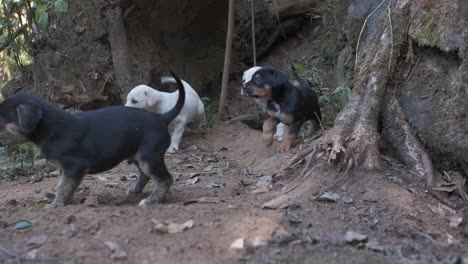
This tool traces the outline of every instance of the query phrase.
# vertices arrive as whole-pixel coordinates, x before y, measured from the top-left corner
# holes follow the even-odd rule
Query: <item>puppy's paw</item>
[[[263,142],[266,147],[268,147],[272,145],[273,144],[273,140],[271,139],[272,140],[268,139],[264,139]]]
[[[178,147],[176,146],[170,146],[167,151],[169,153],[173,153],[177,151],[178,151]]]
[[[275,135],[274,138],[274,140],[278,142],[282,142],[283,141],[283,137],[281,136]]]
[[[287,144],[284,140],[277,149],[277,152],[281,153],[282,152],[286,152],[291,150],[291,144]]]
[[[52,202],[52,203],[45,205],[45,209],[47,209],[60,208],[65,206],[65,204],[55,203]]]

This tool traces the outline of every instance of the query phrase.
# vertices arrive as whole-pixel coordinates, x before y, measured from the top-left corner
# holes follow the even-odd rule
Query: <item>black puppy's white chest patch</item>
[[[270,101],[267,102],[267,110],[269,114],[274,116],[282,121],[282,122],[287,124],[288,123],[286,120],[282,120],[281,111],[281,106],[278,104],[270,100]]]

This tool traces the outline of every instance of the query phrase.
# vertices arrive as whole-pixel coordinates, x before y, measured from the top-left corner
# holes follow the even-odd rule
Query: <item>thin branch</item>
[[[393,50],[394,46],[393,39],[393,29],[391,15],[391,0],[389,0],[388,9],[388,16],[390,28],[391,40],[391,44],[390,57],[388,67],[389,74],[390,72],[392,63],[393,55]]]
[[[277,0],[273,0],[273,2],[275,6],[276,16],[278,21],[279,27],[284,38],[285,40],[286,38],[286,36],[281,25],[281,23],[279,13],[278,7],[276,1]]]
[[[383,0],[366,18],[361,29],[356,46],[356,52],[355,65],[355,69],[357,69],[357,64],[358,60],[359,46],[360,40],[363,33],[363,32],[368,20],[376,11],[386,0]]]
[[[223,114],[226,106],[227,91],[228,89],[229,76],[231,61],[232,41],[233,35],[234,13],[234,0],[229,0],[228,28],[227,29],[226,44],[224,62],[221,92],[220,97],[220,101],[218,109],[218,114]]]
[[[250,0],[251,2],[251,19],[252,35],[252,39],[253,57],[253,66],[256,66],[256,46],[255,29],[255,21],[254,4],[254,0]]]

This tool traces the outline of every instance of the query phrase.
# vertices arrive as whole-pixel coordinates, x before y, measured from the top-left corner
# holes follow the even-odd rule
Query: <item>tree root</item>
[[[407,166],[419,176],[425,179],[427,187],[431,188],[433,185],[434,172],[432,162],[426,150],[420,141],[413,132],[403,113],[395,95],[393,95],[383,114],[384,122],[384,128],[383,130],[384,136],[394,147],[397,151],[398,155]]]

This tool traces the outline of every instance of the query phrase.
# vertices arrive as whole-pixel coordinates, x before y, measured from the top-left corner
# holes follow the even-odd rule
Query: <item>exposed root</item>
[[[426,150],[418,138],[413,132],[403,113],[395,95],[392,95],[392,97],[384,112],[384,128],[383,132],[388,141],[391,142],[397,151],[398,156],[402,159],[405,164],[420,177],[424,178],[428,187],[432,187],[434,174],[432,162]]]

